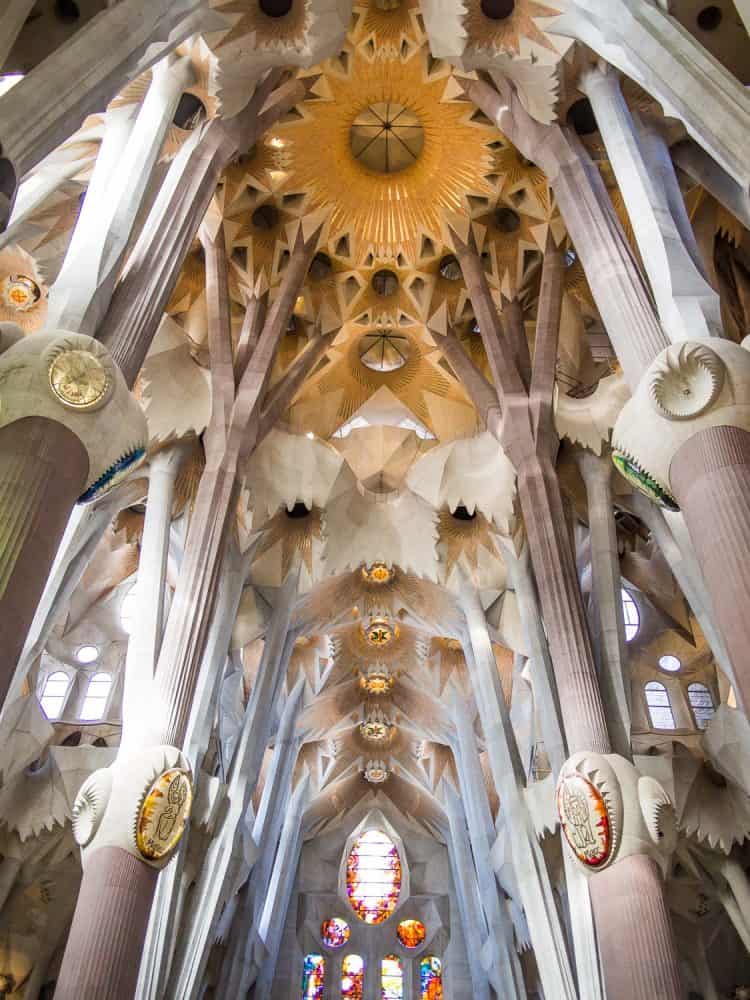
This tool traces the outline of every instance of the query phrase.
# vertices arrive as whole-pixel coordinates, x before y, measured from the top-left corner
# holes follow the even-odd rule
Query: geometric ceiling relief
[[[325,97],[297,105],[302,118],[276,126],[274,132],[289,151],[291,164],[284,190],[308,191],[310,208],[332,206],[331,233],[354,232],[362,260],[369,252],[378,257],[404,255],[410,263],[415,264],[423,235],[439,243],[441,211],[461,211],[466,194],[492,195],[492,185],[485,179],[492,169],[492,155],[488,145],[498,134],[494,126],[472,122],[470,106],[444,99],[448,77],[429,78],[423,52],[416,52],[404,62],[376,60],[370,63],[357,50],[348,56],[346,73],[340,72],[340,64],[324,64]],[[382,105],[402,107],[410,123],[406,146],[400,146],[408,162],[394,174],[358,160],[363,136],[352,146],[351,130],[364,114]],[[384,166],[386,148],[394,145],[385,127],[379,127],[382,138],[370,137],[382,145]],[[390,131],[397,133],[398,119],[395,115]]]

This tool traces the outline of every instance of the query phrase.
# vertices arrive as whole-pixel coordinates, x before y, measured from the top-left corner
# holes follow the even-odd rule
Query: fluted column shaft
[[[69,938],[69,943],[55,992],[58,1000],[133,1000],[143,940],[158,872],[120,848],[103,846],[88,859]]]
[[[575,134],[568,128],[538,123],[525,111],[517,95],[509,90],[502,95],[482,80],[467,80],[461,82],[465,92],[499,127],[527,158],[538,164],[546,173],[555,194],[558,206],[583,267],[596,304],[629,385],[634,389],[647,366],[669,342],[655,317],[649,292],[614,210],[600,174]]]
[[[44,418],[28,417],[0,428],[0,705],[4,701],[72,507],[85,488],[89,465],[88,454],[79,439],[62,424]]]
[[[677,955],[673,940],[668,910],[663,897],[661,876],[655,861],[644,855],[631,855],[592,877],[589,883],[599,938],[601,962],[606,974],[607,997],[616,1000],[639,998],[646,1000],[682,1000],[684,994],[681,987]]]
[[[687,220],[681,194],[679,205],[674,196],[675,179],[673,167],[664,143],[651,129],[638,129],[623,96],[616,71],[595,69],[583,74],[581,86],[589,98],[634,231],[643,264],[649,278],[663,327],[673,341],[718,335],[721,329],[719,298],[706,279]],[[673,174],[674,183],[670,184],[669,171]]]
[[[626,656],[617,534],[614,517],[611,481],[613,466],[608,456],[598,456],[588,450],[578,454],[578,463],[586,486],[589,520],[594,608],[594,625],[599,656],[599,679],[609,732],[614,751],[626,757],[630,757],[630,714],[628,685],[625,674]]]
[[[696,434],[675,454],[670,467],[671,482],[689,531],[711,600],[717,622],[724,638],[733,667],[737,699],[745,711],[750,711],[750,669],[747,656],[750,639],[750,433],[732,426],[711,427]]]
[[[138,566],[134,626],[129,639],[126,662],[122,715],[123,725],[121,747],[137,746],[140,742],[144,700],[152,687],[154,670],[162,639],[169,538],[175,482],[185,450],[179,445],[172,445],[153,455],[149,464],[149,485]]]

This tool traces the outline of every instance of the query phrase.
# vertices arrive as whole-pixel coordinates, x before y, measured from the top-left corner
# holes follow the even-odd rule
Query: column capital
[[[675,846],[677,833],[674,806],[662,785],[651,776],[641,774],[632,763],[619,755],[580,752],[572,755],[563,765],[557,782],[556,803],[564,839],[577,862],[590,877],[632,855],[646,855],[654,859],[664,874]]]
[[[25,336],[0,355],[0,428],[30,416],[43,417],[65,426],[81,441],[88,455],[89,465],[86,488],[80,499],[91,500],[109,490],[144,459],[148,440],[146,420],[141,407],[128,390],[122,375],[107,349],[91,337],[61,330]]]
[[[654,501],[671,510],[679,509],[672,471],[672,459],[696,434],[713,427],[731,426],[750,432],[750,352],[744,347],[727,340],[712,338],[704,341],[685,341],[669,346],[658,355],[643,376],[633,395],[618,417],[612,435],[612,456],[615,466],[632,485]]]

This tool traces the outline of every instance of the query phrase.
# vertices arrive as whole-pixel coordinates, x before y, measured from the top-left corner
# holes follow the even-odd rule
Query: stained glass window
[[[652,726],[656,729],[670,730],[675,729],[675,722],[668,693],[665,686],[661,682],[653,681],[645,685],[646,700]]]
[[[342,965],[341,992],[341,997],[351,1000],[363,1000],[364,992],[364,961],[360,955],[351,954],[344,957]]]
[[[403,972],[401,960],[395,955],[386,955],[382,961],[381,966],[381,1000],[403,1000]]]
[[[715,714],[715,709],[713,699],[709,690],[704,684],[698,683],[693,683],[688,686],[688,694],[689,700],[697,726],[701,729],[705,729],[708,724]]]
[[[334,948],[338,948],[346,944],[350,937],[350,927],[346,921],[338,917],[334,917],[323,921],[321,929],[321,935],[323,943],[329,947]]]
[[[322,1000],[324,988],[325,968],[325,961],[322,955],[314,954],[308,954],[304,960],[303,968],[301,1000]]]
[[[414,919],[408,919],[400,922],[397,929],[397,935],[402,945],[407,948],[416,948],[425,941],[426,934],[426,930],[421,921]]]
[[[355,841],[348,858],[346,876],[347,892],[351,906],[360,919],[369,924],[381,924],[392,914],[397,904],[400,892],[402,873],[401,862],[396,846],[385,832],[369,829]]]
[[[425,956],[420,963],[420,994],[421,1000],[443,1000],[442,973],[442,965],[440,959],[434,956]]]

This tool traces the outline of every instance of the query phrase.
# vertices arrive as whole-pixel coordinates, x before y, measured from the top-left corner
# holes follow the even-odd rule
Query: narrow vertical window
[[[434,956],[425,956],[420,963],[420,996],[421,1000],[443,1000],[442,971],[442,964],[440,959]]]
[[[325,969],[325,961],[322,955],[316,954],[309,954],[304,959],[303,968],[301,1000],[322,1000],[324,991]]]
[[[630,642],[637,635],[640,625],[640,617],[637,606],[632,596],[625,588],[621,588],[621,596],[624,622],[625,636],[626,642]]]
[[[403,1000],[403,973],[402,962],[398,956],[392,954],[384,957],[381,964],[381,1000]]]
[[[645,696],[652,726],[656,729],[671,730],[675,729],[675,722],[667,689],[661,682],[653,681],[645,685]]]
[[[688,695],[689,701],[697,727],[704,730],[715,714],[715,708],[712,696],[707,686],[701,683],[691,683],[688,687]]]
[[[341,991],[341,997],[350,1000],[363,1000],[364,994],[364,961],[360,955],[351,954],[344,957],[342,964]]]
[[[59,718],[63,709],[70,684],[70,679],[64,671],[57,671],[50,674],[46,679],[40,700],[41,706],[47,719],[54,720]]]

